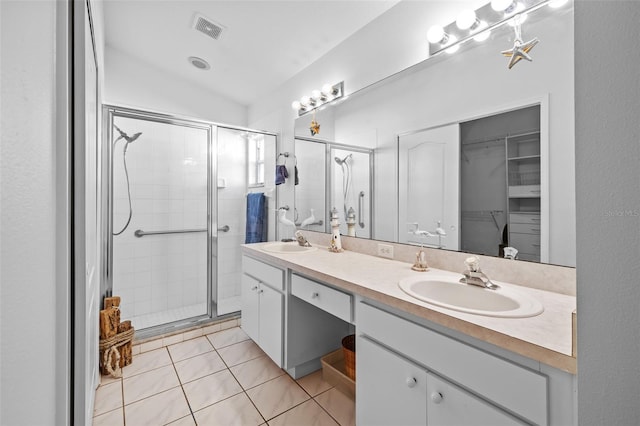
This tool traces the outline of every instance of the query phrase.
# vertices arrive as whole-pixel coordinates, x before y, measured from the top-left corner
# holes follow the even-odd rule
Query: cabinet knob
[[[417,382],[416,378],[412,377],[410,377],[406,379],[406,383],[409,388],[412,388],[416,386]]]
[[[258,286],[254,286],[250,289],[253,291],[257,290],[258,288]]]
[[[262,289],[258,290],[258,292],[259,294],[265,292],[263,291],[265,290]]]
[[[439,392],[433,392],[431,395],[431,400],[436,404],[438,404],[442,402],[443,400],[443,395]]]
[[[313,292],[311,296],[313,300],[314,299],[319,297],[319,293],[315,292]]]

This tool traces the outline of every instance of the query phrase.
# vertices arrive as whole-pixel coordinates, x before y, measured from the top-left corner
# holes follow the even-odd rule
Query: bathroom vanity
[[[460,312],[423,302],[402,291],[397,284],[400,280],[417,276],[432,276],[459,278],[462,274],[434,269],[427,272],[411,271],[411,264],[348,251],[336,255],[321,247],[312,252],[268,252],[261,249],[266,243],[243,246],[243,329],[275,362],[296,379],[320,368],[320,357],[339,348],[342,336],[356,332],[356,421],[361,425],[418,424],[575,424],[575,383],[576,359],[572,355],[571,313],[575,308],[575,297],[524,287],[512,286],[543,303],[544,311],[539,315],[526,318],[499,318]],[[497,282],[509,288],[509,283]]]

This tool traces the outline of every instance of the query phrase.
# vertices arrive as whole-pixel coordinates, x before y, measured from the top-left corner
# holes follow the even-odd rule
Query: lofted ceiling
[[[291,0],[287,1],[209,0],[104,0],[105,42],[107,47],[130,55],[149,65],[194,83],[243,105],[249,105],[259,97],[272,91],[390,8],[399,2],[388,0]],[[219,40],[215,40],[192,28],[197,13],[225,27]],[[188,62],[190,56],[200,57],[210,63],[211,70],[199,70]]]

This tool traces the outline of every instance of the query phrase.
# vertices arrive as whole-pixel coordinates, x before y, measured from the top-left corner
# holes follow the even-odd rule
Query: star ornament
[[[312,136],[319,134],[320,130],[320,125],[314,118],[310,124],[310,129],[309,127]]]
[[[528,54],[539,41],[537,37],[525,43],[520,39],[516,38],[514,42],[514,46],[510,49],[500,52],[507,57],[511,57],[508,66],[509,70],[517,63],[521,60],[524,59],[531,62],[533,58]]]

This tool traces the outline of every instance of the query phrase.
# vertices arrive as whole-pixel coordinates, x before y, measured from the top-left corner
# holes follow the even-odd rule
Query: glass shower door
[[[121,297],[121,317],[132,321],[133,326],[138,330],[209,314],[208,254],[209,166],[211,126],[174,120],[113,115],[112,136],[112,293]]]
[[[217,316],[239,311],[241,307],[241,298],[242,254],[241,245],[245,243],[247,196],[249,192],[257,192],[265,194],[268,212],[267,219],[269,230],[275,229],[275,167],[276,139],[274,135],[229,128],[217,127],[217,193],[215,210],[217,219],[213,265],[215,270],[216,284],[215,300]],[[268,235],[268,239],[273,239],[274,235]]]

